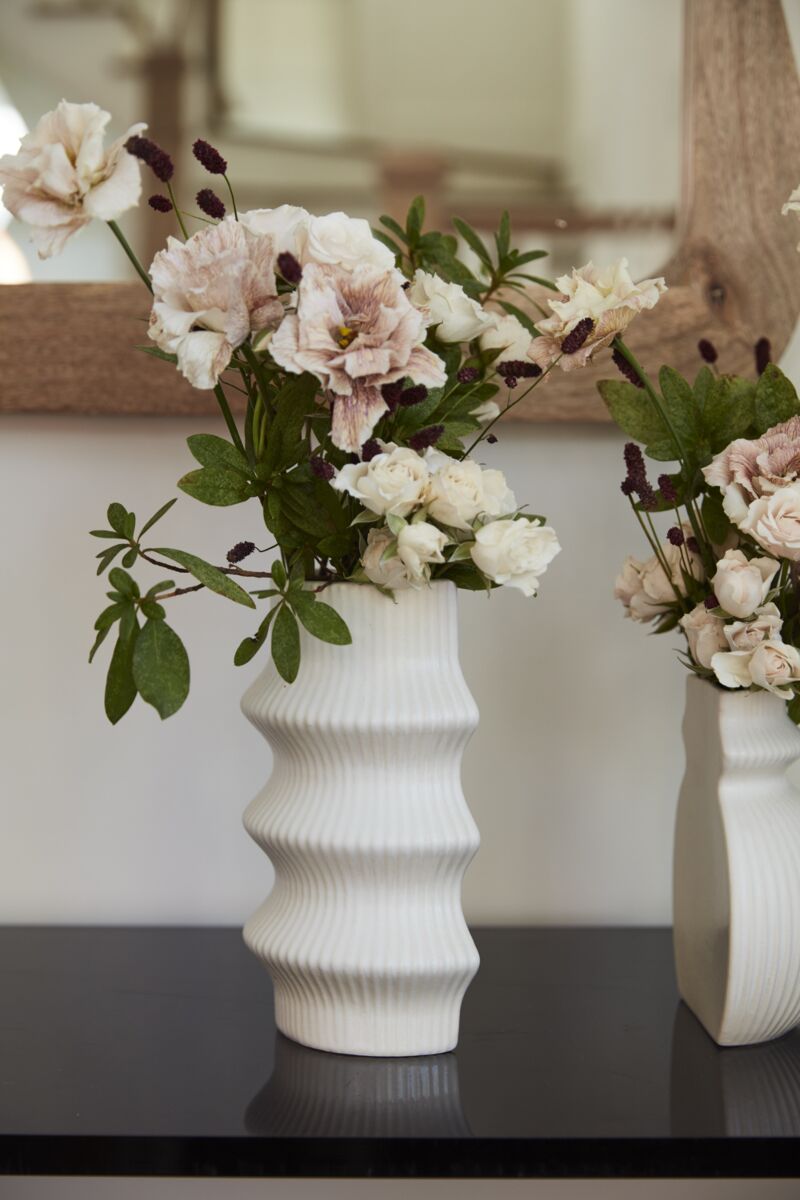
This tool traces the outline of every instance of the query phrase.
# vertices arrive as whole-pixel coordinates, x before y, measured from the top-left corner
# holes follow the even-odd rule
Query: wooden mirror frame
[[[780,217],[781,206],[800,179],[800,86],[780,0],[685,0],[683,180],[676,253],[662,271],[670,289],[653,312],[635,321],[626,340],[650,370],[666,361],[691,377],[699,365],[696,343],[708,336],[719,350],[721,367],[728,372],[752,372],[752,346],[761,335],[769,338],[777,361],[793,331],[800,306],[800,262],[795,249],[800,233],[797,222]],[[218,411],[212,393],[197,391],[162,365],[134,351],[138,319],[146,319],[149,307],[141,283],[41,283],[0,286],[0,411],[100,414],[199,415]],[[602,422],[608,419],[594,384],[614,371],[605,354],[597,367],[555,376],[514,412],[517,420]]]

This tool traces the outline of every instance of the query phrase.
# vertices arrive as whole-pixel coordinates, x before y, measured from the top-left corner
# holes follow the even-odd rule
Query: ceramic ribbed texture
[[[243,697],[242,709],[272,745],[274,763],[269,783],[245,811],[245,827],[275,865],[275,882],[271,895],[245,926],[245,941],[268,967],[274,983],[277,1025],[284,1034],[308,1046],[350,1054],[386,1056],[436,1054],[456,1045],[461,1000],[479,962],[461,910],[461,878],[480,841],[464,798],[460,778],[461,756],[479,717],[458,662],[456,596],[453,584],[439,583],[426,590],[398,592],[396,605],[372,587],[345,584],[329,587],[323,596],[347,621],[354,641],[350,647],[333,647],[302,633],[302,665],[296,683],[287,686],[270,664]]]
[[[687,767],[678,807],[674,872],[674,915],[676,962],[680,994],[720,1045],[740,1045],[771,1040],[800,1023],[800,794],[786,777],[786,768],[800,756],[800,737],[780,699],[765,692],[723,692],[696,678],[689,679],[684,727]]]

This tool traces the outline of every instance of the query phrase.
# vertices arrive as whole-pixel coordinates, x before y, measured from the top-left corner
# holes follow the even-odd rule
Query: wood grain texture
[[[795,248],[800,235],[796,219],[780,217],[780,207],[800,178],[800,87],[780,0],[686,0],[683,192],[676,254],[662,270],[670,289],[654,311],[634,321],[627,341],[651,371],[665,362],[692,376],[699,364],[695,343],[703,336],[713,339],[726,372],[751,372],[754,340],[767,335],[777,359],[791,335],[800,306],[800,261]],[[149,299],[140,284],[40,284],[0,287],[0,411],[70,411],[86,413],[205,414],[216,410],[213,394],[194,390],[166,366],[132,349],[144,341]],[[608,418],[596,392],[596,381],[615,372],[606,354],[597,367],[565,375],[558,372],[515,411],[517,418],[544,421],[603,421]]]

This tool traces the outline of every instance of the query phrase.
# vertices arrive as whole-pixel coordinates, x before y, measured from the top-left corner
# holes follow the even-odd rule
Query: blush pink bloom
[[[595,353],[610,344],[614,337],[625,331],[637,313],[654,307],[667,288],[663,278],[652,278],[636,284],[628,272],[627,259],[623,258],[609,268],[599,269],[591,263],[555,280],[562,297],[548,302],[553,315],[536,323],[540,336],[534,339],[527,355],[545,371],[558,360],[559,369],[568,371],[587,365]],[[587,318],[593,321],[591,332],[578,350],[571,354],[562,353],[562,343],[580,321]]]
[[[170,236],[166,248],[155,256],[150,271],[155,295],[148,335],[163,351],[176,354],[180,371],[196,388],[212,389],[230,361],[233,351],[254,332],[278,325],[285,310],[276,293],[274,241],[272,235],[254,233],[230,216],[219,224],[206,227],[183,243]]]
[[[333,265],[308,264],[304,267],[296,313],[288,313],[271,340],[269,349],[275,361],[289,372],[314,374],[328,393],[332,404],[332,440],[339,448],[356,453],[388,407],[381,393],[381,386],[408,377],[418,384],[434,387],[443,386],[446,376],[442,361],[422,344],[426,330],[422,315],[408,300],[399,274],[367,263],[350,270]]]
[[[706,482],[722,489],[726,513],[738,525],[746,518],[749,507],[754,501],[777,492],[795,482],[800,474],[800,417],[794,416],[787,421],[774,427],[755,440],[739,439],[734,441],[703,470]]]
[[[137,123],[108,147],[104,147],[105,129],[111,116],[94,104],[75,104],[62,100],[55,110],[43,116],[34,130],[22,137],[18,154],[4,156],[0,161],[0,182],[3,186],[2,203],[11,213],[30,227],[32,240],[41,258],[47,258],[61,251],[69,238],[93,219],[112,220],[137,203],[141,192],[140,163],[123,149],[127,138],[146,129],[146,124]]]

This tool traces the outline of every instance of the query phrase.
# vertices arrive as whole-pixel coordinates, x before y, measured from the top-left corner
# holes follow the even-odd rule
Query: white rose
[[[503,473],[498,470],[483,470],[473,459],[458,460],[432,449],[426,455],[426,462],[431,473],[425,496],[425,504],[431,516],[443,525],[462,530],[469,530],[478,515],[504,516],[516,511],[517,505],[513,492],[509,489]]]
[[[437,276],[418,269],[407,293],[410,302],[421,311],[427,326],[437,326],[437,336],[442,342],[455,343],[470,341],[479,335],[492,324],[492,315],[485,312],[478,303],[470,298],[459,284],[449,283]]]
[[[752,653],[749,664],[749,670],[753,684],[785,699],[791,698],[795,692],[792,685],[800,682],[800,653],[793,645],[789,645],[779,640],[767,640],[760,643]]]
[[[714,672],[719,683],[726,688],[747,688],[751,686],[753,681],[750,672],[749,666],[752,655],[752,651],[721,651],[713,655],[711,662],[711,668]]]
[[[724,629],[728,647],[734,651],[752,650],[763,641],[781,641],[780,633],[782,626],[782,619],[776,604],[770,604],[757,608],[753,617],[748,621],[736,621],[725,624]]]
[[[766,550],[782,558],[800,562],[800,481],[754,500],[750,505],[745,515],[736,521],[740,529],[748,534]]]
[[[141,190],[139,162],[123,148],[129,137],[140,134],[147,126],[139,122],[106,148],[104,144],[105,130],[111,115],[94,104],[76,104],[62,100],[55,110],[44,115],[33,130],[22,138],[18,153],[0,158],[0,183],[4,208],[29,226],[40,258],[46,258],[61,251],[68,238],[94,218],[109,222],[137,203]]]
[[[409,574],[403,561],[398,554],[384,560],[383,556],[388,547],[395,541],[394,536],[388,528],[383,527],[379,529],[371,528],[368,535],[367,544],[361,560],[366,575],[374,584],[394,591],[410,587]]]
[[[430,576],[429,564],[445,562],[443,552],[448,539],[443,532],[428,522],[420,521],[403,526],[397,537],[397,554],[406,569],[410,585],[417,587],[428,580]]]
[[[477,420],[482,424],[487,424],[497,418],[500,414],[500,407],[495,401],[491,400],[485,401],[470,412],[470,416]]]
[[[511,314],[502,317],[491,313],[492,323],[480,336],[480,346],[483,351],[501,350],[494,362],[526,360],[533,338],[517,318]]]
[[[703,604],[699,604],[692,611],[681,618],[680,624],[686,635],[691,656],[699,666],[710,669],[714,655],[718,652],[727,649],[727,644],[724,623],[720,617],[710,612]]]
[[[519,589],[527,596],[536,595],[540,578],[561,548],[554,530],[550,527],[521,518],[495,520],[476,531],[475,542],[471,548],[471,556],[477,567],[495,583]]]
[[[411,449],[389,444],[370,461],[344,465],[330,485],[336,490],[344,491],[358,500],[368,510],[380,515],[390,514],[404,517],[422,504],[429,479],[429,469],[424,459]]]
[[[275,256],[285,252],[291,253],[299,262],[304,258],[308,224],[311,215],[303,208],[285,204],[272,209],[257,209],[239,214],[239,221],[255,235],[270,235],[274,240]]]
[[[642,578],[643,563],[630,555],[625,558],[622,568],[615,581],[614,596],[625,606],[625,616],[640,622],[646,622],[665,611],[663,606],[650,601],[643,591]]]
[[[301,261],[309,261],[324,265],[337,265],[349,270],[366,263],[388,271],[395,267],[395,258],[390,249],[373,236],[368,221],[362,218],[353,218],[340,211],[320,216],[310,216],[307,225],[307,238]]]
[[[764,602],[779,564],[771,558],[760,558],[748,560],[741,550],[729,550],[717,564],[717,570],[712,580],[712,588],[721,608],[735,618],[745,618],[754,613]]]

